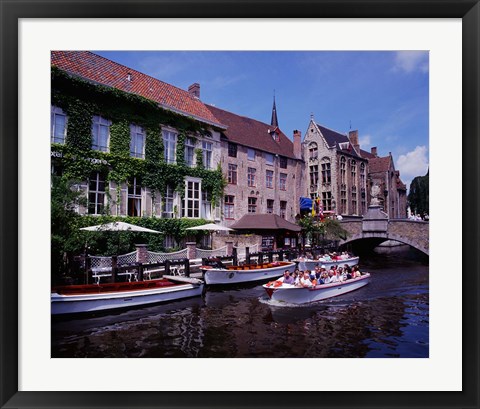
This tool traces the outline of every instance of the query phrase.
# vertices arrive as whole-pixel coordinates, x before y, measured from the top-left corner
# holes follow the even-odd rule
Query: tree
[[[81,248],[81,236],[78,230],[80,217],[75,211],[75,207],[86,201],[81,192],[78,192],[73,189],[73,183],[59,176],[52,175],[51,182],[51,265],[52,281],[57,282],[59,278],[65,275],[71,265],[72,252]]]
[[[321,242],[338,240],[339,239],[346,239],[348,233],[336,219],[327,218],[321,221],[309,214],[308,214],[299,219],[299,224],[302,228],[302,234],[307,237],[312,241],[312,245],[317,245]]]
[[[408,195],[408,204],[412,212],[416,214],[424,215],[429,212],[429,170],[425,176],[418,176],[414,178],[410,185],[410,191]]]

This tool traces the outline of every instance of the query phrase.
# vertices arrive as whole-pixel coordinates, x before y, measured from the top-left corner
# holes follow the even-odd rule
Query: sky
[[[395,166],[408,188],[413,178],[427,174],[429,157],[429,52],[415,51],[353,51],[167,51],[94,51],[95,53],[185,90],[193,83],[200,83],[200,98],[202,102],[270,124],[274,95],[276,103],[279,128],[292,139],[294,129],[300,130],[304,136],[312,115],[317,123],[341,133],[348,133],[349,129],[358,130],[361,148],[368,151],[376,146],[379,156],[387,156],[391,151]]]

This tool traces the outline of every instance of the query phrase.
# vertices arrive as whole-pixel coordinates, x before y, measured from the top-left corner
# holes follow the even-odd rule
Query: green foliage
[[[107,181],[117,182],[118,193],[121,185],[134,176],[141,178],[142,185],[163,193],[168,183],[183,195],[185,176],[202,177],[202,189],[210,192],[216,204],[222,196],[226,182],[219,166],[215,171],[204,169],[202,165],[194,169],[186,166],[184,158],[186,136],[209,133],[199,121],[161,108],[158,104],[140,96],[85,81],[52,67],[51,73],[52,87],[52,104],[63,109],[68,116],[66,144],[52,144],[52,161],[62,168],[62,178],[52,178],[52,276],[57,277],[71,271],[73,257],[83,253],[87,241],[90,254],[109,255],[126,253],[134,250],[134,243],[147,243],[152,251],[164,251],[163,244],[166,235],[171,235],[178,242],[188,237],[195,240],[202,233],[186,231],[187,227],[205,224],[206,220],[142,218],[117,218],[128,223],[141,225],[161,232],[160,234],[102,232],[98,234],[80,231],[80,227],[104,223],[118,219],[108,215],[109,203],[105,216],[80,216],[72,210],[80,201],[80,194],[72,190],[73,182],[85,182],[93,171],[105,172]],[[110,153],[92,150],[92,115],[100,115],[113,121],[110,130]],[[173,127],[181,131],[178,136],[176,164],[165,164],[164,147],[161,132],[161,125]],[[130,157],[130,123],[142,126],[146,131],[145,160]],[[110,200],[110,193],[107,189],[106,194]]]
[[[204,169],[203,157],[203,153],[202,149],[197,148],[196,150],[195,148],[196,162],[196,167],[198,168],[202,168]]]
[[[147,244],[150,251],[162,252],[167,250],[163,246],[165,236],[172,236],[175,241],[179,242],[187,238],[195,242],[201,236],[201,232],[186,230],[187,228],[200,225],[207,223],[205,219],[163,219],[150,217],[148,218],[128,217],[96,216],[82,216],[80,222],[82,227],[108,223],[114,221],[121,221],[155,230],[161,234],[132,232],[89,232],[81,231],[82,240],[88,242],[89,251],[91,254],[108,256],[116,254],[125,254],[135,250],[135,244]]]
[[[410,185],[410,191],[408,195],[408,204],[414,214],[418,214],[423,215],[429,212],[429,172],[424,176],[418,176],[414,178]]]
[[[71,259],[67,255],[72,252],[82,250],[83,246],[80,233],[78,227],[81,217],[75,211],[75,206],[85,203],[85,198],[80,195],[82,194],[72,189],[72,182],[68,181],[64,178],[52,175],[51,184],[51,262],[52,280],[56,281],[67,272],[71,265]]]
[[[331,240],[346,239],[349,233],[341,225],[336,219],[326,218],[323,222],[309,214],[307,214],[300,219],[298,223],[302,229],[302,233],[311,240],[314,245],[318,244],[320,241]]]
[[[161,132],[161,128],[158,126],[154,128],[146,128],[146,137],[145,156],[145,160],[152,163],[157,165],[165,162],[164,155],[164,146],[162,137]]]
[[[130,126],[129,122],[125,119],[117,122],[112,122],[110,129],[110,152],[112,155],[116,155],[120,157],[127,158],[130,156]]]
[[[186,176],[202,178],[202,189],[210,192],[216,204],[221,197],[226,184],[221,171],[204,170],[203,165],[193,169],[185,165],[185,137],[195,138],[194,133],[204,134],[207,132],[198,121],[163,109],[153,102],[142,97],[111,88],[91,83],[69,75],[52,66],[52,104],[60,107],[68,114],[68,125],[66,145],[56,144],[52,145],[52,151],[60,152],[63,157],[54,159],[62,166],[65,177],[77,181],[86,180],[93,171],[102,171],[106,173],[106,180],[116,182],[118,186],[135,176],[141,178],[143,185],[163,193],[169,183],[183,198],[184,194],[184,180]],[[110,153],[91,150],[91,136],[92,118],[96,113],[112,120],[110,128]],[[161,124],[172,126],[180,130],[177,141],[176,152],[176,164],[166,164],[164,158],[164,148],[161,133]],[[142,126],[146,131],[145,160],[130,157],[130,123]]]

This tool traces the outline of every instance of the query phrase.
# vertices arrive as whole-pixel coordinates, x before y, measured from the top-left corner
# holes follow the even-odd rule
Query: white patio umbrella
[[[208,223],[210,224],[201,225],[188,228],[185,229],[188,230],[197,230],[216,231],[231,231],[235,230],[224,226],[218,225],[214,223]]]
[[[187,228],[184,230],[199,230],[210,231],[210,240],[212,241],[213,232],[216,231],[231,231],[235,230],[224,226],[218,225],[214,223],[210,223],[208,224],[202,225],[190,227],[191,228]]]
[[[88,231],[93,232],[118,232],[117,256],[120,246],[120,234],[123,232],[135,232],[154,233],[159,234],[160,232],[158,231],[131,224],[123,222],[116,221],[114,222],[97,225],[80,228],[80,230]]]
[[[159,234],[161,232],[154,230],[135,225],[123,222],[112,222],[109,223],[98,225],[81,228],[80,230],[101,232],[104,231],[127,231],[138,232],[155,233]]]

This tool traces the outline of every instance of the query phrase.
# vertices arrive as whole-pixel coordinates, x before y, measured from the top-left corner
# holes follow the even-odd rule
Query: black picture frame
[[[28,1],[0,0],[1,28],[1,112],[0,179],[1,183],[0,226],[0,286],[1,290],[0,405],[4,408],[246,408],[479,408],[479,318],[478,206],[479,144],[479,29],[480,7],[477,0],[345,0],[329,1],[259,0],[229,1],[225,0],[193,1],[158,0],[146,1],[54,1]],[[463,350],[463,392],[457,392],[243,392],[18,392],[18,281],[18,202],[12,199],[18,196],[18,24],[20,18],[133,18],[171,18],[175,17],[212,18],[454,18],[462,18],[463,55],[462,59],[463,93],[462,167],[463,259],[463,294],[462,298]],[[458,135],[451,135],[452,141],[457,142]],[[444,231],[448,240],[448,227]],[[188,391],[188,381],[184,389]]]

